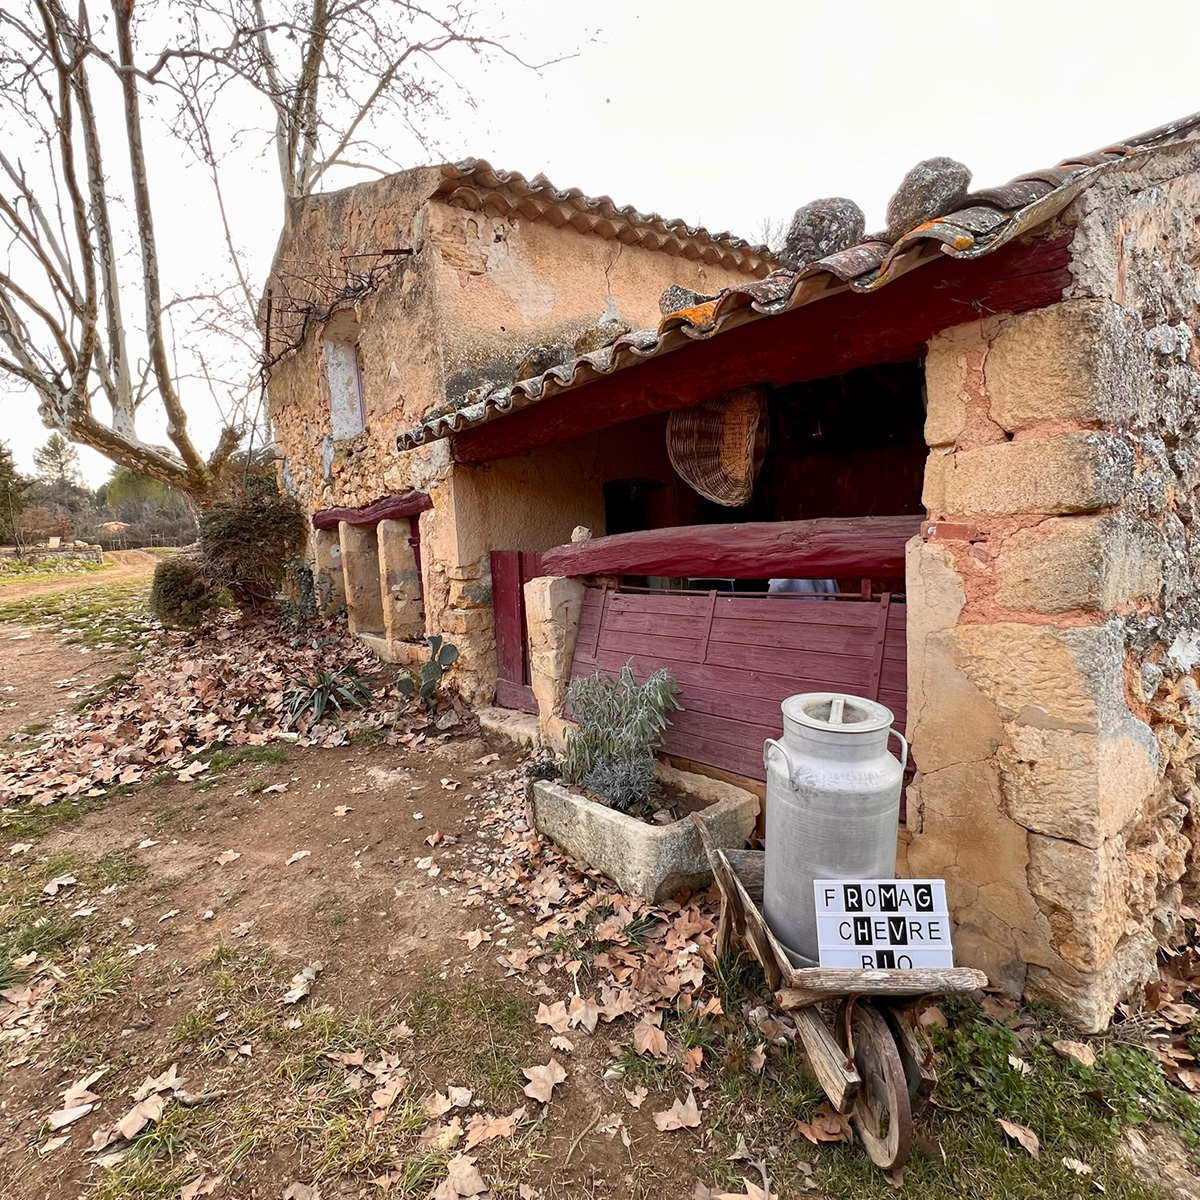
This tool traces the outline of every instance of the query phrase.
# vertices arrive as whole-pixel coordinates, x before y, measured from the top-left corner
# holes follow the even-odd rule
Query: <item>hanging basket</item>
[[[768,414],[765,387],[737,388],[693,407],[672,411],[667,428],[667,450],[673,468],[697,493],[718,504],[735,508],[748,503],[765,456],[768,438]]]

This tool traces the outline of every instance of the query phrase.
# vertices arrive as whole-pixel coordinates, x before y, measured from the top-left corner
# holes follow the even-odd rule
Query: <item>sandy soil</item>
[[[77,590],[84,587],[148,579],[161,559],[150,553],[141,550],[107,551],[104,559],[113,566],[101,572],[90,572],[22,584],[18,579],[0,583],[0,603]]]
[[[64,644],[59,638],[44,630],[0,622],[0,741],[29,725],[48,725],[62,712],[77,701],[87,690],[120,670],[126,656],[120,652],[97,652],[84,647]],[[0,598],[7,597],[7,591],[0,591]]]

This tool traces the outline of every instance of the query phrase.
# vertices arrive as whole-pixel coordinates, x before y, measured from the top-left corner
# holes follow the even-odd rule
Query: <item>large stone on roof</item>
[[[574,342],[573,349],[576,357],[581,357],[613,344],[618,338],[632,332],[631,327],[625,322],[615,319],[608,319],[600,322],[583,333]]]
[[[660,295],[659,302],[660,312],[664,317],[682,309],[690,308],[715,298],[708,295],[702,294],[678,284],[672,284]]]
[[[857,244],[863,239],[866,218],[856,202],[842,197],[834,197],[815,200],[797,209],[778,257],[785,267],[795,270]]]
[[[972,175],[966,165],[947,157],[935,157],[919,163],[908,172],[888,204],[886,239],[894,243],[918,226],[961,207],[967,195]]]

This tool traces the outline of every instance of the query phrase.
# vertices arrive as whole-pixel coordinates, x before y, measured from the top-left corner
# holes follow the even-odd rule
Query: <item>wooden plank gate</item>
[[[509,551],[491,551],[490,558],[497,669],[496,704],[536,715],[537,707],[530,685],[527,631],[523,591],[524,583],[540,574],[540,555],[535,552]]]
[[[613,675],[629,660],[639,680],[661,666],[670,670],[680,684],[684,711],[674,714],[663,744],[667,753],[757,779],[766,779],[761,752],[765,737],[780,737],[782,722],[779,705],[789,695],[810,691],[844,691],[880,701],[893,711],[899,729],[904,730],[907,694],[905,604],[893,594],[823,597],[796,594],[758,595],[717,592],[659,592],[631,589],[591,588],[586,591],[572,673],[576,677],[600,670]]]

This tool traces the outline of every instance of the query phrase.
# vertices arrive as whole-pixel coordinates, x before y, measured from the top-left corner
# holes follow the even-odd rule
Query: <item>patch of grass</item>
[[[113,941],[90,945],[87,954],[77,952],[64,967],[64,977],[50,996],[50,1007],[57,1012],[75,1015],[89,1011],[116,993],[130,969],[130,961],[124,949]]]
[[[524,1084],[519,1066],[531,1044],[529,1013],[519,999],[497,985],[470,981],[457,988],[428,985],[417,990],[404,1008],[404,1017],[417,1035],[421,1066],[435,1077],[440,1070],[457,1086],[472,1086],[487,1103],[502,1103]]]
[[[160,825],[168,823],[178,818],[182,812],[181,806],[177,805],[168,805],[154,817],[155,822]]]
[[[201,794],[215,787],[219,786],[221,780],[216,777],[209,776],[193,784],[193,793]]]
[[[225,771],[237,766],[248,764],[279,764],[288,762],[288,753],[280,747],[272,745],[246,746],[233,748],[219,747],[209,752],[205,758],[212,772]]]
[[[0,830],[5,838],[14,841],[35,841],[58,826],[67,824],[102,807],[106,796],[60,800],[52,805],[40,806],[21,805],[16,812],[3,814],[0,818]]]
[[[1023,1043],[1007,1025],[987,1019],[973,1002],[945,1003],[951,1027],[934,1031],[940,1080],[931,1105],[914,1120],[914,1151],[901,1181],[886,1181],[856,1144],[813,1145],[794,1135],[796,1119],[807,1119],[823,1095],[802,1073],[794,1049],[772,1048],[763,1076],[733,1070],[737,1052],[727,1057],[728,1039],[723,1040],[717,1089],[709,1090],[709,1121],[732,1147],[740,1131],[754,1147],[774,1143],[781,1151],[772,1161],[772,1175],[782,1195],[802,1194],[806,1172],[801,1163],[813,1164],[818,1192],[832,1200],[960,1200],[1022,1200],[1027,1197],[1066,1197],[1098,1190],[1116,1200],[1162,1200],[1161,1194],[1134,1177],[1116,1148],[1124,1125],[1167,1120],[1191,1147],[1200,1146],[1200,1105],[1166,1082],[1155,1063],[1137,1047],[1095,1045],[1098,1063],[1091,1069],[1056,1054],[1048,1043],[1058,1032],[1038,1029]],[[1007,1137],[997,1124],[997,1117],[1031,1127],[1042,1141],[1038,1160]],[[666,1068],[630,1062],[626,1053],[627,1078],[658,1085],[664,1077],[677,1089],[683,1083]],[[739,1165],[715,1160],[708,1169],[715,1183],[727,1187],[735,1183]],[[1090,1165],[1093,1175],[1081,1178],[1062,1163],[1067,1156]],[[1010,1065],[1009,1054],[1024,1060],[1032,1070],[1028,1075]],[[752,1127],[740,1118],[747,1110],[755,1114]],[[706,1045],[706,1061],[717,1047]],[[686,1040],[686,1029],[671,1031]]]
[[[141,881],[148,875],[148,868],[139,860],[133,857],[127,851],[111,851],[97,860],[95,867],[105,886],[116,884],[124,885]]]
[[[152,775],[148,781],[150,785],[155,787],[162,786],[172,783],[175,779],[175,772],[168,770],[161,770]]]
[[[67,642],[97,648],[123,647],[138,650],[160,631],[160,626],[150,615],[145,603],[150,581],[134,580],[28,597],[5,602],[0,589],[0,622],[15,622],[44,625],[63,633]]]

